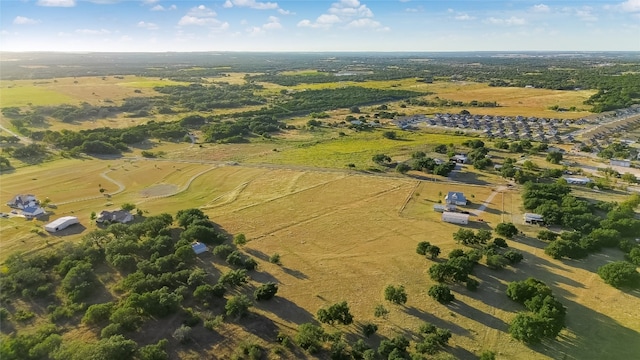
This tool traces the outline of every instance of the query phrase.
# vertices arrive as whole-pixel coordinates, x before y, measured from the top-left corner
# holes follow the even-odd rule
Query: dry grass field
[[[449,190],[463,191],[473,201],[467,208],[473,211],[495,190],[495,186],[471,186],[419,180],[411,177],[388,177],[344,171],[328,171],[275,168],[264,166],[232,166],[164,161],[132,161],[123,159],[110,161],[64,160],[2,176],[2,199],[22,191],[46,195],[51,188],[60,188],[51,200],[59,201],[98,195],[98,183],[112,191],[118,186],[99,176],[103,172],[125,188],[110,199],[98,199],[67,203],[55,209],[56,215],[77,214],[84,227],[68,235],[43,237],[30,232],[35,225],[20,219],[0,219],[2,256],[15,249],[31,249],[44,246],[47,238],[52,243],[75,240],[93,228],[88,217],[91,211],[99,211],[109,202],[113,208],[124,202],[132,202],[151,214],[198,206],[230,234],[244,233],[250,241],[243,249],[258,259],[259,269],[251,275],[256,282],[276,281],[280,288],[277,299],[252,308],[260,317],[251,317],[237,325],[225,325],[218,331],[220,335],[234,335],[235,339],[217,343],[203,349],[211,354],[227,353],[248,336],[246,331],[273,323],[292,335],[300,323],[311,321],[319,308],[341,300],[347,300],[356,320],[354,325],[336,327],[351,337],[358,333],[360,324],[370,321],[380,325],[379,334],[386,337],[417,329],[422,322],[428,321],[453,332],[449,352],[461,359],[469,359],[486,348],[496,351],[499,359],[631,359],[639,352],[640,324],[640,294],[622,292],[603,283],[595,273],[597,266],[622,257],[621,253],[608,251],[581,261],[556,261],[544,255],[539,240],[522,236],[508,244],[524,253],[525,261],[513,268],[493,272],[483,265],[476,266],[475,274],[482,284],[476,293],[457,285],[453,286],[457,301],[446,307],[427,297],[426,291],[432,283],[426,271],[433,262],[414,253],[418,241],[428,241],[442,248],[442,258],[457,246],[451,236],[460,227],[442,222],[431,207]],[[524,279],[531,276],[546,282],[568,308],[567,326],[558,341],[529,348],[511,339],[507,332],[507,324],[521,308],[504,295],[507,282]],[[520,217],[520,198],[515,189],[493,197],[482,216],[483,222],[473,221],[471,228],[492,227],[501,220],[503,208],[507,216]],[[374,318],[374,306],[384,303],[383,289],[388,284],[405,285],[410,299],[405,306],[385,305],[391,312],[386,319]],[[50,179],[47,185],[24,187],[25,180],[32,179]],[[276,252],[282,256],[282,266],[269,263],[267,258]],[[83,329],[77,329],[74,336],[83,337]],[[184,353],[183,358],[194,358],[195,354]]]

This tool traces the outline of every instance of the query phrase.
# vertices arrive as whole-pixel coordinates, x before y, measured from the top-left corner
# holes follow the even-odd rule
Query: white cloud
[[[18,25],[32,25],[40,23],[40,20],[38,20],[21,16],[16,16],[13,21],[13,24]]]
[[[381,27],[381,24],[377,21],[373,20],[369,18],[362,18],[360,19],[354,20],[347,25],[348,28],[377,28]]]
[[[278,3],[268,2],[261,2],[254,0],[226,0],[222,7],[229,8],[234,6],[241,7],[245,7],[258,10],[272,10],[279,9]]]
[[[251,36],[257,36],[265,33],[265,32],[262,28],[255,26],[248,29],[247,28],[247,33]]]
[[[157,3],[160,0],[143,0],[144,5],[145,4],[149,4],[148,5]]]
[[[163,6],[158,4],[158,5],[153,6],[151,9],[151,11],[161,11],[176,10],[177,8],[177,6],[176,5],[172,5],[167,8],[163,7]]]
[[[576,9],[575,15],[581,19],[582,20],[588,22],[594,22],[598,20],[598,19],[592,12],[592,8],[588,7],[584,7],[580,9]]]
[[[349,28],[367,27],[371,27],[372,24],[377,24],[376,27],[382,27],[379,22],[371,20],[374,16],[373,12],[365,5],[361,4],[359,0],[340,0],[340,1],[332,3],[326,14],[319,15],[315,22],[305,19],[298,23],[298,27],[325,28],[329,28],[335,25],[342,24]],[[370,21],[360,21],[368,18]]]
[[[628,0],[618,5],[618,6],[622,11],[629,12],[640,12],[640,0]]]
[[[178,25],[181,26],[204,26],[208,27],[212,30],[217,31],[223,31],[229,28],[229,23],[220,21],[216,18],[217,14],[212,10],[203,5],[199,5],[199,6],[192,8],[179,20]]]
[[[465,13],[461,13],[463,14],[459,14],[454,17],[457,20],[462,21],[466,21],[473,20],[476,18]]]
[[[497,25],[504,25],[509,26],[518,25],[522,25],[526,24],[526,23],[525,19],[513,16],[511,17],[506,19],[490,17],[484,22]]]
[[[139,21],[141,22],[138,22],[137,26],[143,28],[150,30],[157,30],[159,27],[154,23],[148,23],[143,21]]]
[[[212,10],[203,5],[198,6],[190,9],[187,15],[197,17],[215,17],[217,14]]]
[[[38,0],[37,5],[41,6],[52,7],[72,7],[76,5],[76,4],[75,0]]]
[[[291,12],[292,11],[282,9],[278,9],[278,13],[280,13],[282,15],[295,15],[295,13]]]
[[[531,10],[534,12],[542,13],[546,13],[550,12],[550,7],[544,4],[538,4],[533,6],[532,5]]]
[[[274,30],[281,29],[282,27],[281,23],[280,23],[278,18],[274,16],[270,16],[267,23],[262,26],[263,29],[268,30]]]
[[[104,35],[112,33],[108,30],[104,29],[94,30],[96,29],[76,29],[75,32],[79,34],[88,35]]]

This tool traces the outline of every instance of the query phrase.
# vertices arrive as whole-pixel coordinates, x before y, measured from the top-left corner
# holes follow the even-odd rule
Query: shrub
[[[255,299],[259,301],[266,300],[268,300],[274,297],[278,290],[278,287],[276,283],[272,282],[268,282],[268,283],[262,285],[257,289],[255,290],[254,295]]]
[[[428,294],[437,301],[443,304],[446,304],[454,300],[455,296],[451,292],[448,286],[441,284],[437,284],[430,287],[428,291]]]

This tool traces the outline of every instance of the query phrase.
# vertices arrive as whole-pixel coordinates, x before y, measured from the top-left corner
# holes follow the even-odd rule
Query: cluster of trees
[[[421,359],[425,356],[434,356],[445,349],[452,335],[450,330],[438,327],[429,323],[423,323],[416,332],[414,350],[411,349],[411,340],[403,335],[398,335],[392,338],[381,340],[377,348],[371,348],[361,337],[350,344],[341,332],[330,333],[321,327],[312,323],[304,323],[299,326],[293,340],[302,348],[312,354],[316,354],[324,348],[328,350],[330,359],[362,359],[366,360],[381,359],[396,360]],[[362,326],[363,335],[368,338],[377,331],[377,324],[367,323]],[[279,335],[279,341],[286,345],[290,339],[285,335]]]
[[[509,298],[523,305],[527,308],[528,312],[519,312],[511,322],[509,328],[509,332],[513,338],[528,344],[540,343],[544,339],[554,339],[565,326],[566,309],[553,295],[550,288],[542,282],[533,278],[529,278],[523,281],[517,281],[509,283],[506,293]]]
[[[637,264],[625,261],[616,261],[618,262],[613,262],[600,267],[597,271],[598,275],[608,284],[618,288],[635,288],[640,287],[640,273],[636,270]],[[635,247],[636,255],[635,260],[638,260],[637,254],[639,253],[640,247]]]
[[[204,112],[218,109],[233,108],[237,108],[250,105],[258,105],[263,104],[267,101],[261,97],[256,95],[255,91],[262,89],[263,86],[251,83],[240,85],[232,85],[225,83],[218,82],[208,85],[194,83],[187,85],[179,85],[161,86],[153,88],[158,92],[169,96],[162,100],[173,106],[189,111],[197,111]]]
[[[597,251],[604,247],[619,247],[628,254],[638,245],[633,242],[634,237],[640,232],[640,220],[636,220],[634,210],[640,203],[640,196],[634,195],[626,201],[617,205],[612,203],[600,202],[593,203],[576,198],[570,194],[570,189],[565,181],[561,180],[551,184],[535,183],[527,183],[522,194],[525,209],[543,215],[546,223],[561,225],[569,230],[556,235],[548,231],[541,231],[538,237],[542,240],[550,241],[545,250],[546,254],[558,259],[565,257],[576,259],[585,257],[591,252]]]
[[[405,173],[410,170],[420,171],[441,176],[448,176],[455,168],[455,164],[448,161],[439,163],[434,159],[426,156],[425,152],[419,151],[412,154],[412,159],[407,163],[398,164],[397,169],[398,172]]]
[[[90,232],[77,244],[67,243],[55,251],[12,255],[5,262],[0,278],[0,311],[4,327],[19,321],[31,312],[21,304],[49,304],[37,330],[24,333],[20,330],[2,337],[0,355],[1,359],[135,359],[167,359],[167,340],[143,346],[130,339],[131,335],[150,320],[157,321],[174,314],[183,319],[183,326],[175,330],[174,337],[183,343],[188,342],[195,326],[204,322],[205,328],[215,326],[217,316],[235,319],[247,314],[253,302],[243,292],[242,286],[249,281],[248,269],[256,269],[256,261],[225,243],[228,237],[216,229],[216,225],[199,209],[180,210],[174,219],[170,214],[151,216],[131,225],[115,224]],[[232,248],[226,264],[232,269],[216,277],[198,264],[191,246],[193,241]],[[64,338],[65,329],[74,328],[83,322],[96,332],[100,339],[96,342],[82,342]],[[257,285],[253,295],[256,301],[265,301],[274,297],[278,289],[274,282]],[[113,286],[122,295],[117,299],[104,302],[99,294],[108,291],[104,286]],[[105,283],[98,281],[98,274],[103,279],[120,279]],[[225,308],[221,315],[210,316],[221,307]],[[224,299],[230,289],[234,289],[234,296]],[[174,221],[180,228],[173,227]]]
[[[634,157],[637,153],[637,151],[633,149],[626,144],[618,142],[615,142],[610,144],[599,152],[598,156],[605,159],[611,159],[615,158],[620,159],[628,159]]]
[[[482,251],[475,249],[470,250],[465,252],[461,249],[455,249],[450,252],[447,261],[434,264],[429,268],[429,275],[431,279],[439,283],[450,282],[454,282],[465,283],[470,290],[476,290],[480,283],[476,279],[469,277],[472,273],[474,267],[482,257]]]

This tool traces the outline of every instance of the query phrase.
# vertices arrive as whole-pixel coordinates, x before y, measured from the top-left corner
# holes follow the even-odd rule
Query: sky
[[[311,52],[336,51],[378,51],[383,52],[416,51],[640,51],[640,0],[546,0],[542,1],[462,0],[289,0],[285,1],[235,0],[166,1],[159,0],[0,0],[0,51],[142,52],[223,51],[288,51]]]

